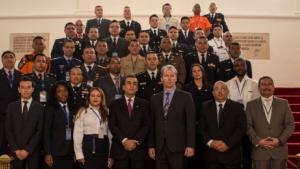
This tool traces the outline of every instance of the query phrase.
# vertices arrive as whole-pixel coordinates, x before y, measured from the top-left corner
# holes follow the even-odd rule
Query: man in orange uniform
[[[197,29],[200,28],[204,31],[207,36],[209,32],[209,30],[210,30],[212,26],[207,18],[205,17],[200,16],[201,9],[199,4],[198,3],[194,5],[193,9],[194,17],[193,15],[190,19],[190,31],[193,32]]]
[[[40,36],[35,36],[32,43],[33,52],[24,56],[23,56],[18,65],[18,67],[19,71],[23,74],[27,74],[32,73],[33,65],[33,57],[37,54],[43,53],[46,47],[45,43],[45,39],[44,38]],[[47,57],[47,67],[46,72],[49,72],[50,68],[50,65],[51,61],[49,57]]]

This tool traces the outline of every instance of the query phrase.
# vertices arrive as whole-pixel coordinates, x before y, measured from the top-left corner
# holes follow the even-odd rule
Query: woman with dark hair
[[[73,106],[73,101],[72,90],[70,86],[64,81],[58,81],[52,86],[49,96],[48,102],[45,109],[44,134],[43,143],[44,141],[45,160],[46,166],[55,169],[60,169],[65,168],[72,169],[74,164],[74,156],[72,135],[73,125],[73,116],[76,111]]]
[[[195,104],[196,116],[196,130],[198,127],[200,110],[203,102],[213,99],[212,91],[208,86],[205,71],[203,67],[200,64],[196,63],[197,64],[192,64],[191,69],[192,80],[187,84],[183,86],[183,90],[184,90],[192,94],[193,99]],[[204,164],[201,159],[202,159],[201,155],[200,155],[202,147],[206,145],[201,144],[200,138],[198,134],[196,134],[196,142],[195,155],[189,162],[189,168],[194,169],[196,169],[203,168]]]
[[[93,87],[89,89],[87,97],[87,105],[79,110],[75,120],[74,131],[74,149],[76,158],[82,166],[86,169],[104,169],[108,167],[111,168],[112,160],[108,158],[109,154],[110,146],[111,135],[108,126],[108,109],[106,103],[105,96],[103,90],[97,87]]]

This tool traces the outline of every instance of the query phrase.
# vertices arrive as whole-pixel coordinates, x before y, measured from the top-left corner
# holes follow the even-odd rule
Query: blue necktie
[[[166,97],[165,102],[163,106],[164,115],[163,113],[164,117],[165,118],[166,118],[168,113],[168,111],[170,104],[170,98],[169,97],[170,93],[168,92],[165,93]]]
[[[11,89],[13,85],[13,76],[11,71],[9,69],[8,74],[8,78],[10,85]]]

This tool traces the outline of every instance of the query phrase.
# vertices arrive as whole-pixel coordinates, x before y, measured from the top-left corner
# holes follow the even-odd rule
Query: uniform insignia
[[[211,67],[215,68],[216,66],[216,65],[211,63],[207,65],[209,66],[207,67]]]

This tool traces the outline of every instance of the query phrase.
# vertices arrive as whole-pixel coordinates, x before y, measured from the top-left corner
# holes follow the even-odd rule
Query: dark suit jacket
[[[69,141],[66,141],[66,120],[65,114],[63,110],[58,103],[58,107],[54,106],[47,106],[45,109],[45,115],[44,120],[45,118],[44,124],[43,143],[45,154],[49,154],[55,156],[59,156],[72,155],[74,154],[73,147],[73,139]],[[69,117],[70,127],[73,132],[73,115],[75,115],[75,111],[69,107],[69,112],[70,110]]]
[[[39,103],[33,100],[31,104],[28,108],[28,113],[22,114],[21,102],[19,101],[13,102],[8,105],[7,112],[5,127],[7,139],[8,139],[8,143],[12,152],[20,149],[24,149],[29,152],[29,154],[33,156],[40,155],[39,152],[41,144],[42,131],[43,127],[43,121],[44,107]]]
[[[150,101],[152,95],[153,95],[163,90],[163,88],[161,80],[161,76],[158,70],[155,80],[152,80],[148,72],[146,71],[142,73],[138,75],[137,74],[138,84],[138,91],[136,95],[139,97],[147,100]]]
[[[60,57],[53,59],[51,62],[51,68],[50,72],[56,76],[56,80],[67,80],[68,82],[68,79],[66,79],[66,72],[69,72],[72,67],[73,69],[73,67],[81,64],[81,61],[75,58],[72,58],[69,65],[64,57]]]
[[[217,24],[218,24],[222,25],[223,29],[223,32],[225,32],[229,31],[228,27],[226,23],[224,15],[221,13],[215,13],[215,17],[213,18],[209,15],[211,14],[207,14],[203,16],[207,17],[208,21],[212,24],[212,28],[210,33],[208,37],[208,39],[212,39],[213,37],[213,30],[212,30],[214,25]]]
[[[162,37],[163,37],[167,36],[167,32],[161,29],[158,29],[158,35],[155,35],[154,32],[153,33],[151,29],[147,29],[149,30],[145,30],[149,33],[150,37],[150,41],[149,44],[152,49],[156,52],[158,52],[156,53],[160,52],[160,44]]]
[[[185,44],[190,47],[191,46],[193,46],[195,42],[194,37],[194,32],[189,31],[188,36],[189,37],[185,38],[183,30],[179,30],[179,36],[177,40],[180,44],[181,43]]]
[[[52,59],[55,58],[62,57],[64,55],[63,50],[63,44],[66,39],[67,41],[67,38],[59,38],[61,39],[56,39],[53,46],[51,53],[51,57]],[[73,40],[75,44],[75,51],[73,55],[76,58],[80,60],[82,60],[82,54],[83,50],[82,45],[82,39],[79,39],[75,37]]]
[[[233,64],[231,60],[232,59],[228,59],[226,60],[225,60],[221,62],[220,61],[219,68],[218,79],[226,82],[227,81],[231,79],[236,76],[236,74],[233,69]],[[247,60],[246,61],[247,69],[247,73],[248,77],[252,78],[252,69],[251,62]]]
[[[133,159],[144,160],[147,155],[147,136],[150,128],[149,113],[149,103],[145,100],[135,97],[131,117],[129,115],[126,102],[125,97],[116,100],[112,102],[110,106],[109,125],[110,130],[113,136],[111,150],[111,157],[115,159],[122,159],[129,158]],[[122,144],[122,140],[125,138],[137,140],[139,144],[135,150],[129,152],[125,150]]]
[[[100,25],[98,25],[97,20],[97,18],[93,18],[95,19],[91,19],[87,21],[86,25],[85,34],[87,35],[89,31],[90,28],[92,27],[96,27],[98,28],[99,36],[100,34],[100,39],[103,39],[109,36],[110,35],[109,30],[109,26],[111,21],[106,19],[102,18],[102,20]]]
[[[14,79],[12,89],[10,86],[9,81],[4,69],[2,69],[4,68],[0,69],[0,114],[0,154],[5,153],[3,152],[7,151],[7,141],[5,136],[5,132],[4,128],[6,111],[7,107],[8,104],[19,99],[19,96],[17,88],[21,74],[15,68],[13,77]]]
[[[149,138],[149,147],[156,148],[156,152],[158,153],[162,150],[164,146],[167,146],[170,151],[178,153],[183,153],[186,147],[195,147],[195,112],[194,103],[192,97],[189,93],[176,89],[172,98],[168,112],[166,120],[163,115],[163,91],[157,94],[152,96],[151,101],[150,107],[151,113],[151,130]]]
[[[128,45],[129,45],[128,41],[121,37],[118,38],[116,49],[113,43],[113,39],[110,37],[109,37],[105,39],[107,42],[109,51],[108,51],[107,55],[108,57],[112,57],[112,55],[114,52],[118,52],[117,53],[120,58],[127,56],[129,52],[128,49]]]
[[[211,140],[222,140],[230,149],[222,153],[212,149],[210,149],[207,145],[203,153],[204,159],[209,162],[219,162],[229,164],[238,164],[241,160],[241,153],[240,151],[242,138],[245,134],[246,130],[246,116],[242,104],[233,101],[228,99],[225,104],[222,112],[220,115],[220,120],[218,128],[217,115],[217,110],[215,100],[208,101],[204,103],[200,112],[199,133],[203,142],[205,145]]]
[[[124,78],[121,78],[120,85],[120,89],[119,93],[117,91],[113,81],[110,75],[110,74],[107,75],[94,82],[94,86],[96,87],[100,87],[104,92],[106,97],[107,105],[111,105],[109,104],[116,99],[115,97],[117,93],[122,95],[123,93],[122,86],[124,83]]]
[[[140,23],[139,23],[136,21],[132,20],[130,25],[131,26],[127,27],[127,23],[125,23],[125,20],[121,20],[123,21],[120,21],[120,25],[121,29],[120,36],[124,38],[125,36],[126,31],[129,30],[133,30],[135,33],[136,38],[138,37],[141,30],[141,26]]]

